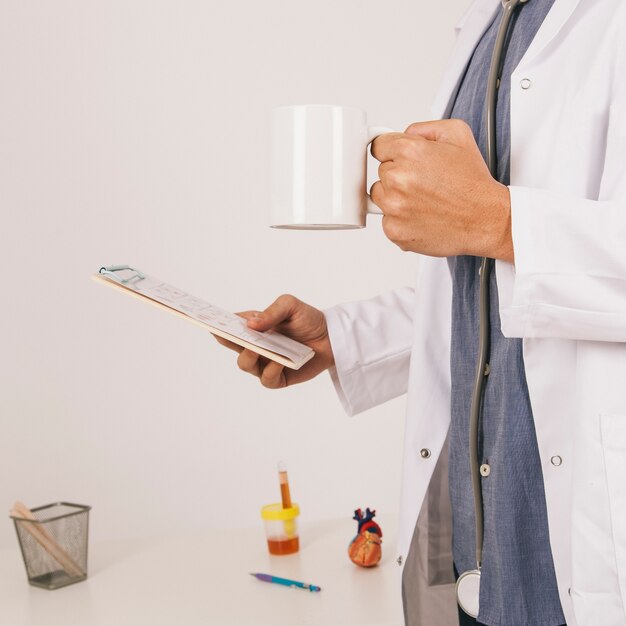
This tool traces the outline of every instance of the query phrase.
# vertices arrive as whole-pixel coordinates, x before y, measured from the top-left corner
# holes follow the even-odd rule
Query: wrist
[[[511,219],[511,206],[510,193],[508,187],[495,181],[489,195],[484,204],[487,209],[483,213],[484,221],[482,229],[483,235],[478,256],[491,258],[513,263],[514,259]]]

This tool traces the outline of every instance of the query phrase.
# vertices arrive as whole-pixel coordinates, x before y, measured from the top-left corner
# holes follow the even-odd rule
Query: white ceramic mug
[[[367,169],[367,146],[379,135],[392,131],[388,128],[367,126],[366,113],[358,108],[328,105],[297,105],[279,107],[273,111],[271,185],[271,225],[275,228],[306,229],[351,229],[364,227],[367,213],[381,213],[366,191]]]

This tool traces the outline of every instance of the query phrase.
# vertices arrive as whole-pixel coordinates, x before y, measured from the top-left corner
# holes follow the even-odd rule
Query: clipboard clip
[[[141,280],[145,279],[145,275],[141,272],[127,265],[111,265],[111,266],[100,267],[99,273],[109,277],[123,284],[136,280]],[[126,278],[122,278],[115,273],[123,270],[130,271],[134,273],[134,274]]]

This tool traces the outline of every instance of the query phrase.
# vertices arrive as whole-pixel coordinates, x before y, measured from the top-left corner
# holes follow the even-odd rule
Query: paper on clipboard
[[[98,274],[92,275],[95,280],[144,299],[202,326],[214,334],[225,338],[237,344],[254,351],[291,369],[298,369],[314,356],[314,351],[307,346],[275,331],[259,332],[248,328],[246,320],[239,316],[207,302],[161,280],[147,275],[129,266],[110,266],[101,268]]]

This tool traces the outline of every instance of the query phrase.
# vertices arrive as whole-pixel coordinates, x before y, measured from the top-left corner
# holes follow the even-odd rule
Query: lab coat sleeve
[[[595,199],[572,197],[557,192],[518,186],[510,186],[513,244],[516,267],[501,262],[497,264],[502,330],[506,336],[528,338],[541,337],[614,342],[626,342],[626,80],[626,40],[622,37],[618,42],[614,63],[611,67],[613,79],[606,114],[606,141],[604,154],[596,158],[590,167],[601,166],[600,185]],[[622,6],[622,24],[626,12]]]
[[[512,214],[512,233],[516,267],[498,262],[498,278],[502,332],[505,336],[527,338],[542,337],[615,342],[626,342],[626,166],[626,97],[619,112],[613,109],[609,132],[609,145],[603,177],[603,191],[610,199],[596,201],[566,196],[548,191],[521,187],[510,187]]]
[[[626,70],[626,43],[622,40],[615,60],[613,88],[607,112],[606,145],[597,200],[574,197],[551,191],[514,186],[510,186],[513,244],[516,266],[497,262],[502,330],[506,336],[527,338],[542,337],[615,342],[626,342],[626,82],[623,75]]]
[[[408,287],[395,290],[372,299],[344,304],[324,311],[336,365],[330,371],[331,378],[347,415],[354,415],[405,393],[407,389],[409,365],[413,331],[414,290]]]

